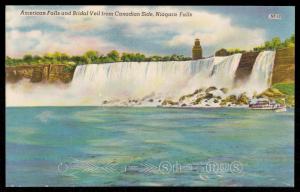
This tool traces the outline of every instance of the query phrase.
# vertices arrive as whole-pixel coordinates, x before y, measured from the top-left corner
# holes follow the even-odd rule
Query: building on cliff
[[[192,58],[193,60],[202,59],[202,48],[200,44],[200,40],[198,39],[196,39],[192,50]]]

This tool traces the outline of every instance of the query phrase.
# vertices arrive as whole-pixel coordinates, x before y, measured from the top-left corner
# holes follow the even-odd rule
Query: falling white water
[[[88,95],[97,95],[98,101],[120,99],[140,99],[152,95],[163,97],[177,98],[184,94],[192,92],[196,89],[203,87],[216,86],[232,87],[234,82],[234,76],[240,60],[241,54],[235,54],[235,55],[224,57],[213,57],[205,59],[190,61],[147,62],[126,62],[103,64],[91,64],[78,66],[75,71],[72,83],[72,87],[79,89]]]
[[[213,77],[215,83],[214,86],[219,87],[223,87],[230,88],[230,90],[233,86],[236,70],[237,70],[242,54],[233,54],[235,55],[224,57],[215,57],[215,63],[213,71],[213,74],[212,79]]]
[[[234,87],[234,80],[236,71],[240,62],[241,54],[236,54],[224,57],[213,57],[204,59],[189,61],[146,62],[124,62],[104,64],[90,64],[77,66],[71,84],[62,84],[58,85],[44,84],[33,84],[28,81],[21,81],[16,84],[6,84],[6,102],[7,106],[60,106],[93,105],[102,105],[103,101],[127,101],[130,99],[140,100],[153,98],[157,101],[169,98],[176,100],[183,95],[193,93],[196,89],[214,86],[220,89],[224,87],[230,89],[227,94],[239,94],[246,91],[251,97],[254,92],[259,93],[269,87],[270,80],[274,63],[275,52],[271,51],[264,51],[259,54],[254,65],[248,82],[245,82],[238,87]]]
[[[262,51],[264,52],[260,52],[256,59],[251,72],[248,82],[243,86],[248,95],[252,95],[255,93],[260,93],[262,92],[271,86],[271,81],[274,63],[275,57],[275,51]]]

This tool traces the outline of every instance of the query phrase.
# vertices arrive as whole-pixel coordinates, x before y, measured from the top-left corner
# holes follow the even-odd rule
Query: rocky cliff
[[[292,48],[288,48],[282,49],[276,51],[275,61],[273,70],[272,79],[272,84],[279,83],[289,83],[294,82],[295,78],[295,50],[292,46]]]
[[[257,56],[258,56],[259,52],[245,52],[247,53],[243,53],[237,70],[235,80],[243,80],[247,79],[250,75],[254,64]]]
[[[291,48],[287,48],[276,50],[276,52],[273,71],[272,76],[272,84],[279,83],[289,83],[294,82],[295,76],[295,51],[293,47]],[[247,53],[243,53],[237,70],[235,79],[236,81],[243,80],[247,79],[251,73],[254,64],[257,56],[258,56],[259,52],[245,52]]]
[[[27,79],[34,83],[37,82],[47,82],[51,83],[60,82],[67,83],[72,80],[75,68],[68,65],[63,65],[57,64],[55,65],[27,65],[10,67],[6,67],[6,78],[7,82],[16,82],[24,78]],[[272,84],[279,83],[289,83],[294,82],[295,76],[295,52],[294,48],[284,48],[276,51],[275,61],[273,70],[272,79]],[[247,79],[251,73],[254,64],[257,56],[260,52],[247,52],[243,53],[237,70],[235,79],[236,81],[243,80]],[[218,55],[228,54],[219,52]]]
[[[44,82],[55,83],[60,82],[67,83],[71,81],[73,76],[74,70],[75,69],[67,65],[62,65],[56,64],[58,65],[32,65],[14,66],[6,67],[6,81],[14,83],[22,79],[30,79],[31,82],[35,83],[40,82]]]

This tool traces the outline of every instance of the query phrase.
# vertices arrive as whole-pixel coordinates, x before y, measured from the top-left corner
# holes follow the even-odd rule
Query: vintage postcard
[[[39,186],[43,187],[110,186],[273,186],[294,187],[294,168],[295,38],[295,6],[53,6],[5,6],[5,28],[6,50],[5,54],[6,132],[6,187]]]

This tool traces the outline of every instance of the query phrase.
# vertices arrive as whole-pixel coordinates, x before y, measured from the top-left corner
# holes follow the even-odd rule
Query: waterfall
[[[262,51],[264,52],[260,52],[256,59],[254,64],[248,81],[245,86],[247,88],[247,92],[251,94],[256,93],[254,92],[259,93],[265,90],[271,86],[271,80],[275,57],[275,51]]]
[[[215,63],[212,74],[215,84],[216,82],[215,86],[220,87],[224,87],[231,88],[233,87],[233,83],[235,76],[236,71],[238,67],[242,54],[233,54],[235,55],[224,57],[215,57]]]
[[[220,57],[212,57],[203,59],[188,61],[145,62],[122,62],[102,64],[96,64],[78,65],[75,70],[72,82],[69,84],[34,84],[23,80],[16,84],[6,84],[7,106],[71,106],[90,105],[97,106],[107,102],[110,105],[132,106],[132,99],[136,105],[145,106],[156,106],[161,104],[163,100],[170,99],[177,102],[183,95],[187,95],[193,93],[200,88],[207,88],[213,86],[219,89],[214,92],[215,97],[220,96],[221,99],[233,94],[237,95],[246,92],[249,98],[255,93],[260,93],[269,87],[271,81],[275,55],[275,51],[264,51],[257,56],[250,75],[248,81],[242,82],[238,84],[235,83],[235,75],[241,59],[241,54],[235,54],[230,56]],[[227,88],[227,92],[223,93],[220,88]],[[211,103],[213,106],[218,104]]]
[[[90,64],[77,66],[74,75],[72,83],[72,87],[80,90],[87,95],[96,95],[100,101],[106,100],[119,99],[141,98],[153,95],[166,98],[166,97],[177,98],[184,94],[192,92],[196,89],[203,87],[215,86],[218,87],[227,87],[231,88],[233,86],[235,73],[238,66],[241,54],[234,54],[234,55],[223,57],[214,57],[203,59],[188,61],[145,62],[123,62],[103,64]]]
[[[248,80],[238,85],[234,82],[236,71],[240,62],[241,54],[235,54],[230,56],[220,57],[214,57],[189,61],[144,62],[122,62],[102,64],[96,64],[78,65],[75,70],[72,82],[69,84],[33,84],[24,80],[17,84],[6,84],[7,102],[8,106],[67,106],[89,105],[96,106],[106,103],[109,105],[118,105],[125,106],[134,100],[135,104],[142,106],[156,106],[161,104],[164,99],[170,99],[177,102],[181,96],[193,93],[200,88],[207,88],[213,86],[219,89],[214,92],[214,95],[223,98],[233,94],[237,96],[244,92],[246,92],[250,98],[255,92],[260,93],[269,87],[274,63],[275,51],[265,51],[260,53],[257,57]],[[222,95],[220,88],[228,88],[228,92]]]

